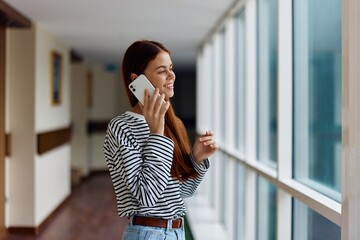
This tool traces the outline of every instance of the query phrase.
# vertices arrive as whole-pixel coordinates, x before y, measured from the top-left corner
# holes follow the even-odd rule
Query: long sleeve
[[[181,195],[182,198],[191,197],[195,192],[198,186],[201,182],[203,178],[209,167],[209,161],[208,159],[204,160],[201,164],[197,164],[194,159],[192,155],[193,154],[190,154],[190,158],[195,169],[199,174],[199,176],[195,178],[189,179],[184,182],[180,183],[180,187]]]
[[[154,205],[161,196],[169,181],[172,161],[174,144],[171,139],[161,135],[148,134],[144,134],[145,145],[141,146],[134,138],[130,128],[124,122],[118,121],[113,121],[109,124],[104,145],[104,151],[106,160],[115,189],[117,196],[121,195],[120,182],[124,181],[127,188],[130,191],[133,198],[137,199],[141,206],[149,207]],[[143,124],[138,126],[136,130],[148,132],[148,127]]]

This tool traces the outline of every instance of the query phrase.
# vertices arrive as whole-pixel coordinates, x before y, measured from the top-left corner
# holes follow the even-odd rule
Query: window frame
[[[246,211],[244,218],[245,239],[256,240],[256,206],[254,202],[256,198],[256,175],[261,175],[277,187],[277,206],[282,206],[277,208],[277,240],[284,240],[291,239],[292,229],[292,197],[296,198],[310,208],[341,227],[342,240],[349,239],[360,240],[357,228],[360,224],[360,207],[359,194],[360,190],[357,184],[360,180],[360,175],[357,171],[360,167],[358,160],[360,156],[360,137],[358,116],[360,116],[360,82],[360,72],[358,71],[360,51],[360,4],[351,0],[342,0],[342,86],[343,90],[342,113],[342,204],[304,185],[292,178],[292,138],[293,116],[288,112],[293,112],[292,99],[292,81],[287,81],[293,77],[292,54],[293,39],[292,32],[292,0],[278,0],[278,116],[278,169],[273,169],[256,161],[256,125],[254,121],[256,117],[256,45],[254,41],[256,37],[256,1],[252,0],[240,1],[231,7],[229,11],[203,42],[204,49],[209,48],[208,44],[215,39],[217,33],[229,19],[234,17],[237,10],[244,7],[245,15],[247,52],[246,57],[246,98],[245,102],[246,116],[246,127],[245,136],[246,148],[243,154],[239,154],[228,142],[221,143],[219,151],[224,153],[227,159],[243,166],[245,170],[244,174],[246,194],[244,201]],[[205,103],[204,99],[216,99],[216,84],[208,88],[200,89],[198,98],[199,108],[213,112],[208,115],[203,115],[197,129],[199,134],[206,126],[218,131],[218,120],[213,124],[208,124],[209,119],[203,116],[215,117],[219,110],[217,101]],[[207,184],[207,194],[218,197],[220,186],[216,185],[219,176],[217,166],[219,158],[215,155],[211,160],[213,174],[209,176],[215,185]],[[199,79],[208,77],[214,69],[208,64],[203,64],[212,69],[199,70],[198,81],[206,81],[206,79]],[[211,55],[203,53],[203,62],[212,61],[205,58]],[[210,205],[210,210],[219,209],[215,206]],[[211,93],[211,98],[206,97]],[[205,196],[200,194],[200,198]],[[193,228],[195,230],[197,222]],[[226,139],[234,139],[230,137]]]

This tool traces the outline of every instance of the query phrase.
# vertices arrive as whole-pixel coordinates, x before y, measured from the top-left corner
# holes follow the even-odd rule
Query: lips
[[[173,89],[174,88],[174,84],[172,83],[171,84],[167,84],[163,86],[166,88]]]

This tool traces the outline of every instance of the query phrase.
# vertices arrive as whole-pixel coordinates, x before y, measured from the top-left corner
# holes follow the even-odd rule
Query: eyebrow
[[[156,70],[160,68],[166,68],[166,66],[164,65],[162,65],[154,69]],[[170,64],[170,67],[173,67],[173,64]]]

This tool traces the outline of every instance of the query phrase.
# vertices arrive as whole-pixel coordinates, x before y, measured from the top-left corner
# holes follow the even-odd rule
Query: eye
[[[161,74],[166,72],[164,68],[159,69],[159,72],[157,72]]]

